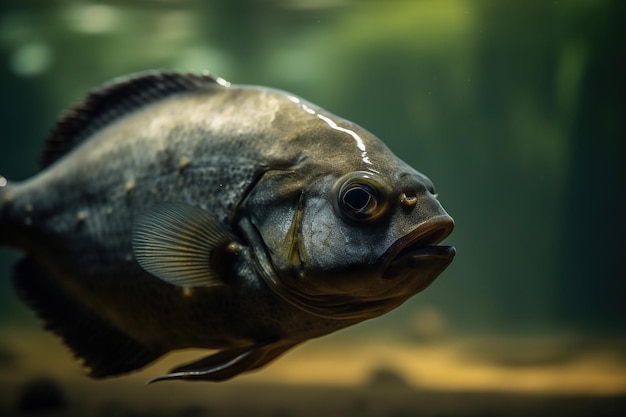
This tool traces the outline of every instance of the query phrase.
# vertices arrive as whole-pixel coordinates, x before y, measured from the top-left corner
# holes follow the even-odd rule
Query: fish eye
[[[363,216],[367,216],[367,213],[376,209],[378,199],[375,190],[367,184],[355,184],[344,192],[342,199],[345,206],[351,210],[356,215]]]
[[[377,218],[384,213],[386,206],[386,188],[381,180],[376,177],[373,173],[365,172],[354,172],[340,178],[336,185],[337,190],[336,199],[336,206],[340,214],[352,220],[361,221],[369,221]]]

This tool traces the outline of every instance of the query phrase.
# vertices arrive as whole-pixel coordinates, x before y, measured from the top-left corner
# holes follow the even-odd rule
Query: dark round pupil
[[[346,191],[343,198],[344,203],[350,207],[353,210],[362,214],[364,214],[370,203],[372,196],[369,192],[360,186],[356,186],[347,190]]]

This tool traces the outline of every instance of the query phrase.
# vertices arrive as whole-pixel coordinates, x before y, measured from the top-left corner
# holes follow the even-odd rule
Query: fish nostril
[[[415,206],[417,202],[417,197],[415,196],[409,196],[405,193],[401,193],[400,198],[400,204],[405,207],[407,208],[411,208]]]

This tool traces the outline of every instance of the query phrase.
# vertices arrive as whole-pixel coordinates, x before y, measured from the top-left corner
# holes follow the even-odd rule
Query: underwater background
[[[43,330],[31,311],[18,301],[10,282],[11,270],[20,253],[0,248],[0,415],[136,416],[140,415],[227,416],[356,415],[360,416],[447,415],[625,415],[626,403],[626,154],[626,2],[619,0],[495,1],[481,0],[177,0],[83,1],[3,0],[0,6],[0,174],[12,181],[24,180],[36,173],[39,150],[60,113],[97,85],[126,73],[156,68],[211,72],[237,84],[260,84],[290,91],[372,131],[403,159],[434,181],[441,202],[457,223],[446,243],[457,247],[456,260],[431,286],[392,313],[330,336],[304,344],[261,371],[221,384],[175,382],[146,386],[142,383],[193,352],[179,352],[134,375],[102,381],[91,381],[59,340]]]

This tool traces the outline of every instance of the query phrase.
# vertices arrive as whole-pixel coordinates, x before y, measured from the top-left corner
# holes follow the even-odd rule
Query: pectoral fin
[[[189,380],[198,380],[223,381],[231,378],[241,373],[258,368],[270,362],[289,349],[297,344],[292,342],[288,343],[261,343],[246,347],[224,350],[195,362],[173,369],[169,374],[157,377],[147,382],[152,383],[161,381],[178,379]]]
[[[140,217],[134,227],[132,244],[135,257],[140,266],[151,274],[170,284],[186,287],[211,286],[224,284],[224,277],[220,274],[226,255],[237,253],[240,247],[231,231],[207,212],[197,207],[184,203],[164,203],[154,207]]]

